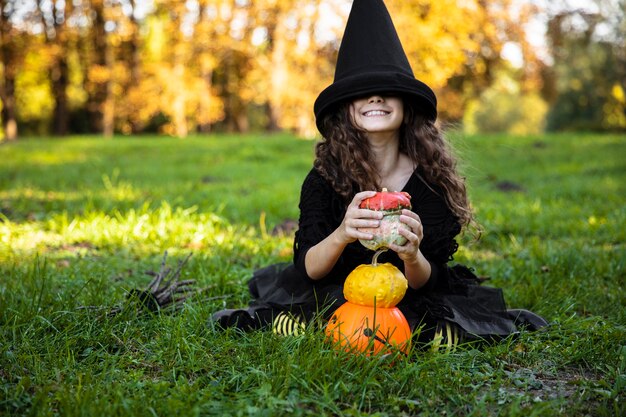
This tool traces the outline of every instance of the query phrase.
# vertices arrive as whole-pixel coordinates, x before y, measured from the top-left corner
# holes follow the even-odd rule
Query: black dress
[[[458,220],[447,206],[443,197],[436,188],[425,183],[415,172],[408,181],[403,190],[411,195],[412,210],[419,215],[423,225],[424,234],[420,249],[431,265],[432,273],[426,285],[418,290],[410,288],[398,306],[408,320],[412,330],[418,327],[433,328],[443,320],[456,324],[471,338],[499,338],[517,332],[519,311],[513,315],[507,309],[500,289],[481,286],[478,279],[471,270],[461,265],[448,266],[458,246],[454,238],[462,231]],[[374,252],[366,248],[357,241],[348,245],[331,271],[325,278],[315,281],[306,276],[305,257],[308,250],[326,237],[340,225],[344,217],[346,205],[341,197],[316,170],[312,169],[304,181],[301,191],[299,228],[295,235],[293,263],[272,265],[255,272],[249,283],[250,292],[254,299],[253,306],[270,308],[277,312],[286,310],[303,315],[308,320],[317,312],[327,317],[346,300],[343,296],[343,284],[348,274],[359,265],[371,263]],[[380,255],[379,262],[390,262],[404,272],[404,264],[394,251],[387,251]],[[539,328],[546,321],[537,317]]]

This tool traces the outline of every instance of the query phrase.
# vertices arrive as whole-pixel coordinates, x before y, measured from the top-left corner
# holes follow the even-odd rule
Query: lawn
[[[449,353],[415,352],[389,360],[335,352],[313,326],[298,337],[280,337],[269,332],[243,333],[216,330],[206,323],[212,312],[222,308],[244,306],[248,301],[246,281],[254,269],[290,258],[300,185],[313,161],[314,143],[284,135],[206,136],[180,140],[158,137],[117,137],[110,141],[94,137],[31,139],[0,146],[0,415],[52,416],[278,415],[477,416],[617,416],[626,415],[626,137],[618,135],[562,134],[528,137],[452,135],[482,232],[478,241],[465,234],[454,261],[471,266],[492,286],[503,287],[509,307],[529,308],[545,316],[552,325],[544,332],[521,334],[490,346],[467,345]],[[198,292],[177,312],[144,313],[126,302],[130,289],[145,287],[159,268],[166,250],[171,268],[191,254],[181,271],[181,279],[193,279]],[[121,305],[120,314],[106,314]]]

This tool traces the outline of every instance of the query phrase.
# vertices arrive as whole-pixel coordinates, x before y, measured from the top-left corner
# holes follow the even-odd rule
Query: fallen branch
[[[136,288],[131,289],[128,293],[124,305],[114,307],[107,312],[107,317],[112,317],[132,307],[134,310],[154,312],[166,309],[176,311],[180,310],[187,299],[196,294],[205,290],[194,290],[195,280],[185,280],[179,281],[180,275],[183,268],[192,254],[190,254],[184,259],[178,262],[178,266],[174,270],[167,266],[167,259],[168,253],[165,251],[159,272],[149,271],[146,274],[154,277],[145,289],[141,290]],[[95,306],[82,306],[78,309],[87,309],[94,310],[102,308]]]

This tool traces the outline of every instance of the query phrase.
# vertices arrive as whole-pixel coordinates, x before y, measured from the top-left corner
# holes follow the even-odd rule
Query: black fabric
[[[224,329],[234,327],[244,331],[259,330],[271,326],[273,319],[281,310],[268,305],[257,305],[250,308],[244,309],[229,309],[218,311],[212,315],[211,320],[215,325]]]
[[[354,0],[342,39],[335,69],[335,81],[359,74],[372,68],[385,70],[390,69],[398,73],[413,77],[412,70],[395,29],[393,22],[383,2],[379,0]]]
[[[324,318],[329,318],[333,311],[346,301],[343,295],[343,286],[336,284],[332,284],[321,286],[315,285],[313,281],[299,272],[292,263],[281,263],[268,266],[256,271],[248,283],[250,293],[254,299],[251,306],[267,306],[279,311],[289,311],[296,314],[300,314],[308,320],[318,313],[323,314]]]
[[[425,257],[432,265],[433,272],[427,286],[419,291],[425,291],[435,287],[438,280],[438,273],[452,257],[458,246],[455,241],[455,237],[461,230],[458,220],[449,209],[442,195],[421,180],[420,176],[414,173],[401,190],[411,195],[412,210],[419,215],[424,229],[424,235],[420,248]],[[294,263],[297,270],[306,277],[305,258],[309,249],[321,241],[339,226],[344,218],[346,206],[341,197],[321,175],[313,168],[304,180],[301,190],[299,209],[300,209],[299,228],[294,239]],[[347,246],[333,269],[324,279],[315,282],[315,286],[342,285],[347,275],[359,265],[370,263],[374,253],[356,241]],[[378,257],[380,263],[390,262],[404,272],[404,264],[394,252],[388,251]]]
[[[546,321],[533,314],[512,314],[507,310],[502,291],[497,288],[483,287],[473,271],[462,265],[448,265],[458,247],[454,239],[460,231],[460,225],[445,203],[443,197],[414,174],[409,180],[402,191],[408,192],[412,197],[413,209],[420,217],[424,226],[424,237],[420,248],[432,267],[432,274],[427,284],[418,290],[409,288],[398,306],[405,316],[412,329],[423,328],[428,335],[443,321],[454,324],[464,331],[467,340],[476,339],[498,339],[517,332],[519,323],[530,323],[538,329]],[[307,276],[304,261],[307,251],[333,231],[342,221],[345,209],[341,199],[314,168],[305,179],[301,191],[299,228],[294,243],[294,262],[271,265],[255,272],[248,284],[254,307],[263,307],[279,311],[286,310],[310,319],[317,313],[324,313],[322,317],[329,318],[334,310],[346,301],[343,295],[343,284],[348,274],[358,265],[370,263],[374,252],[367,249],[357,242],[347,246],[336,265],[327,277],[317,281],[312,280]],[[379,262],[391,262],[404,272],[403,263],[394,252],[388,251],[379,256]]]
[[[452,267],[445,267],[438,285],[430,291],[416,290],[409,289],[406,295],[398,306],[408,321],[412,331],[422,327],[422,336],[433,331],[437,324],[446,321],[456,324],[465,332],[468,340],[501,338],[517,332],[516,315],[507,310],[501,289],[479,286],[476,277],[464,266],[456,265]],[[337,284],[317,285],[297,270],[292,264],[282,263],[269,266],[255,272],[249,282],[250,293],[254,297],[253,308],[267,308],[272,310],[274,315],[281,311],[290,311],[309,320],[319,313],[327,320],[336,309],[346,301],[343,295],[343,287]]]
[[[547,321],[542,317],[530,311],[523,309],[511,309],[506,311],[509,316],[515,323],[518,328],[524,328],[528,330],[535,331],[539,330],[549,325]]]
[[[437,101],[434,92],[425,84],[415,78],[407,57],[404,51],[391,18],[382,0],[354,0],[339,50],[333,83],[320,93],[314,104],[314,111],[318,127],[322,135],[321,118],[340,102],[374,93],[397,93],[411,100],[417,109],[429,119],[434,121],[437,116]]]
[[[340,225],[345,214],[346,207],[340,195],[334,191],[330,184],[313,168],[305,179],[301,189],[299,226],[294,242],[294,263],[299,272],[306,276],[306,269],[304,263],[307,251],[321,241]],[[451,259],[458,246],[454,238],[461,230],[459,222],[446,205],[444,198],[421,180],[418,174],[413,174],[402,190],[410,194],[413,211],[419,215],[424,227],[424,235],[421,245],[421,251],[433,267],[433,274],[425,290],[436,284],[438,265],[443,265]],[[370,263],[374,253],[356,241],[348,245],[332,271],[316,285],[322,286],[331,284],[342,285],[345,278],[357,265]],[[380,254],[379,263],[390,262],[404,272],[404,264],[394,252],[390,251]]]

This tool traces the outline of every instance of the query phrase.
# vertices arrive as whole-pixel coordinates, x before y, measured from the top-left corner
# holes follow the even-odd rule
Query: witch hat
[[[437,120],[437,101],[434,92],[424,83],[416,79],[410,65],[387,9],[382,0],[354,0],[346,26],[338,54],[334,78],[334,82],[320,93],[314,104],[314,111],[318,128],[322,134],[321,123],[323,116],[328,112],[332,111],[342,102],[375,93],[397,93],[412,103],[418,111],[430,120]]]

